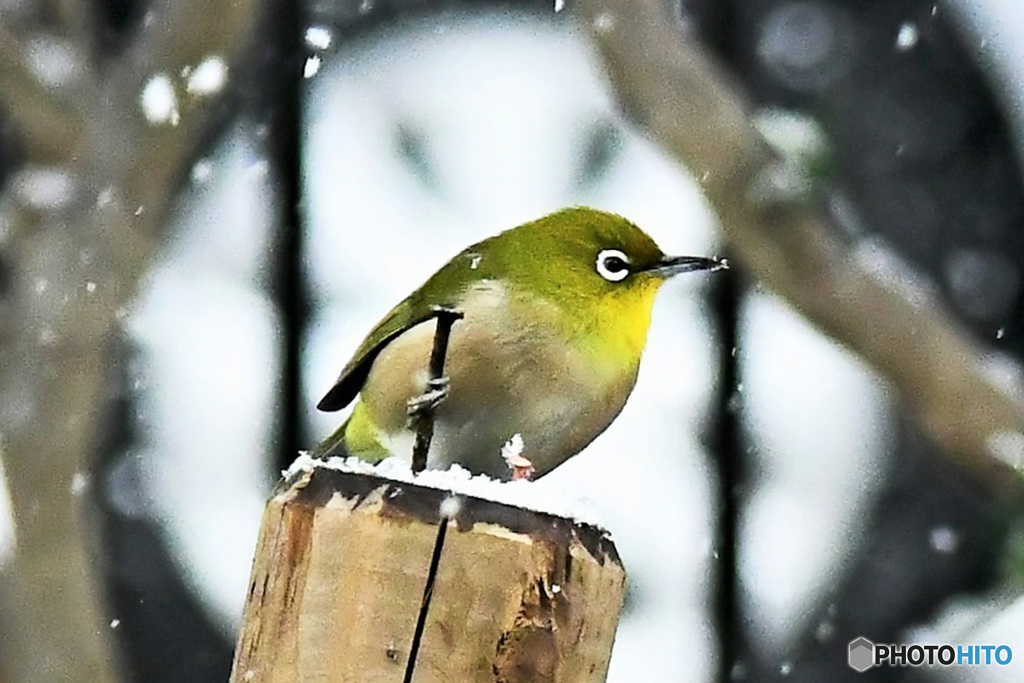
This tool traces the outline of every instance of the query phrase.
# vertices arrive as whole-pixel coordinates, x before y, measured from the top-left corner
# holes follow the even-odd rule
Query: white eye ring
[[[629,257],[623,252],[617,249],[606,249],[599,252],[596,262],[596,269],[599,275],[610,282],[619,282],[625,279],[630,273],[629,265],[630,261]]]

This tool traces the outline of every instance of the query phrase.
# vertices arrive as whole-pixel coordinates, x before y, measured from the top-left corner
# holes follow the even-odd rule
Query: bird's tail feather
[[[312,449],[310,453],[311,456],[318,459],[326,459],[332,457],[348,457],[350,454],[345,445],[345,434],[348,423],[347,419],[338,429]]]

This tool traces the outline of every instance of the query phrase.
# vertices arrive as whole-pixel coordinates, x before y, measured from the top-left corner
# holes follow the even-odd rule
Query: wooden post
[[[612,541],[598,528],[540,512],[369,475],[316,466],[284,483],[268,503],[263,521],[230,682],[436,682],[579,683],[604,681],[624,593],[625,574]]]

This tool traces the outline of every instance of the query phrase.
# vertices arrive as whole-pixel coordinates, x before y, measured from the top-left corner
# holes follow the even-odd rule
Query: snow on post
[[[231,683],[302,681],[412,681],[591,682],[604,681],[624,595],[625,573],[611,538],[599,527],[558,514],[529,509],[516,503],[535,497],[531,482],[492,482],[460,472],[397,473],[393,464],[377,468],[350,460],[315,461],[304,456],[287,473],[264,513],[231,679]]]

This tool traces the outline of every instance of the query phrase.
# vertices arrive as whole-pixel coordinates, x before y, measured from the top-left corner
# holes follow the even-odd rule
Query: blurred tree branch
[[[0,81],[3,85],[2,99],[6,115],[13,119],[20,132],[27,156],[39,163],[49,163],[65,160],[81,139],[82,127],[81,122],[72,110],[56,99],[31,73],[26,65],[24,45],[18,42],[8,28],[0,23]]]
[[[65,680],[116,681],[116,657],[106,635],[112,615],[105,614],[87,515],[82,513],[89,497],[77,495],[87,486],[108,359],[106,342],[156,250],[165,216],[188,169],[230,110],[235,71],[243,72],[257,46],[257,27],[268,5],[253,0],[192,0],[158,5],[119,57],[102,65],[94,45],[81,2],[54,0],[37,8],[48,16],[0,30],[0,111],[11,118],[24,143],[25,163],[0,200],[0,223],[6,228],[5,262],[14,271],[0,323],[0,445],[15,515],[16,551],[0,571],[0,678],[21,681]],[[32,26],[58,32],[87,63],[77,65],[71,84],[42,83],[28,66],[25,45],[35,37]],[[174,119],[148,122],[139,101],[146,83],[158,73],[174,88]],[[206,61],[226,76],[223,87],[190,88],[188,76]],[[57,199],[32,199],[32,188],[41,169],[62,188]]]
[[[1023,483],[1013,468],[1024,466],[1024,404],[995,385],[983,366],[982,351],[936,299],[925,304],[912,301],[897,287],[865,269],[829,222],[812,208],[806,197],[786,191],[786,167],[751,124],[749,108],[725,72],[684,31],[662,0],[583,0],[580,5],[619,101],[628,116],[696,175],[716,212],[725,237],[746,268],[795,307],[816,326],[858,354],[892,382],[931,438],[947,453],[1009,500],[1019,501]]]

